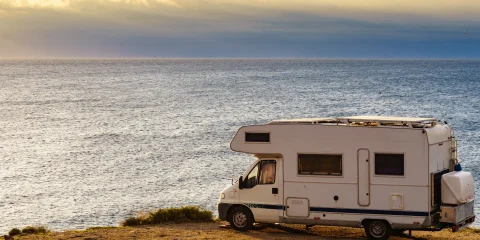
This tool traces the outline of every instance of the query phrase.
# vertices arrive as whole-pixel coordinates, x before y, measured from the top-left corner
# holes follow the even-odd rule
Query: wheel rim
[[[375,221],[370,224],[370,231],[373,236],[378,237],[382,237],[386,232],[386,226],[383,222],[379,221]]]
[[[233,216],[233,223],[238,227],[242,227],[246,226],[247,222],[247,217],[245,213],[243,212],[236,212]]]

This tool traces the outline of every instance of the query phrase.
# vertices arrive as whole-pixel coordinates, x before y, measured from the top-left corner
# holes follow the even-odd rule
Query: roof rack
[[[400,128],[428,128],[437,125],[437,119],[433,118],[424,118],[402,117],[369,116],[353,116],[349,117],[329,118],[311,118],[295,119],[275,120],[268,123],[268,124],[273,125],[305,124],[312,125],[310,124],[332,125],[355,126],[381,127]]]
[[[433,118],[425,118],[403,117],[396,117],[374,116],[353,116],[349,117],[341,117],[336,119],[350,126],[367,126],[382,127],[405,128],[427,128],[435,126],[437,123],[437,119]]]
[[[336,125],[340,124],[345,125],[343,122],[335,118],[304,118],[302,119],[292,119],[278,120],[274,120],[268,123],[270,125],[274,124],[278,125],[283,124],[285,125],[290,124],[332,124]]]

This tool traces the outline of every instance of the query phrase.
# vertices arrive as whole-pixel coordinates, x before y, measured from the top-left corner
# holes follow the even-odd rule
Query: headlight
[[[220,198],[223,199],[225,198],[225,194],[223,193],[222,192]]]

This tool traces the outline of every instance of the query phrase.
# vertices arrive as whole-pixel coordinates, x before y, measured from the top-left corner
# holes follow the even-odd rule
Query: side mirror
[[[240,189],[243,189],[243,176],[240,176],[239,179],[238,183],[239,182],[238,188]]]

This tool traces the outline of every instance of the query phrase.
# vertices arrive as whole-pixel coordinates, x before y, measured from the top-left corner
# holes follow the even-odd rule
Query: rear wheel
[[[392,230],[388,222],[381,220],[373,220],[367,222],[364,227],[365,229],[366,234],[369,239],[384,240],[389,238]]]
[[[252,228],[253,224],[253,217],[251,213],[247,208],[239,206],[237,206],[232,209],[229,215],[228,221],[229,221],[231,226],[235,229],[241,231],[246,231]]]

